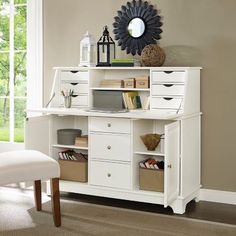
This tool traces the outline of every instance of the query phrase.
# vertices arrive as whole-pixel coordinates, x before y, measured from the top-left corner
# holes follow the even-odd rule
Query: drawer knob
[[[108,172],[107,177],[111,177],[111,174],[109,173]]]
[[[107,127],[111,127],[111,123],[109,123],[108,122]]]
[[[111,148],[110,144],[108,147],[107,145],[107,149],[110,150]]]
[[[172,165],[170,164],[166,166],[170,169],[172,168]]]

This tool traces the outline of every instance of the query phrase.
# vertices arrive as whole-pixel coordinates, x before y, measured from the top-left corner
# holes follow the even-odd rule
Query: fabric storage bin
[[[160,169],[152,169],[139,167],[139,184],[140,190],[154,191],[159,192],[164,192],[164,170]]]
[[[79,161],[63,160],[59,160],[60,170],[60,179],[65,180],[75,181],[82,182],[87,182],[88,180],[88,162],[86,161]]]

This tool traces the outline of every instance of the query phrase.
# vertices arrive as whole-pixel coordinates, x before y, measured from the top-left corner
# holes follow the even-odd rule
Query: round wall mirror
[[[135,38],[139,38],[140,37],[144,34],[145,30],[145,24],[142,19],[139,18],[136,18],[132,19],[129,23],[128,27],[128,31],[130,35],[131,36]]]
[[[118,46],[120,46],[122,50],[126,50],[127,54],[131,53],[133,55],[137,54],[141,55],[143,48],[147,45],[152,44],[156,44],[159,39],[161,38],[160,35],[162,32],[161,27],[162,25],[161,18],[158,14],[158,12],[153,5],[149,4],[149,2],[141,0],[133,0],[129,2],[124,6],[121,6],[121,10],[117,11],[117,16],[114,18],[115,22],[113,23],[115,38],[118,42]]]

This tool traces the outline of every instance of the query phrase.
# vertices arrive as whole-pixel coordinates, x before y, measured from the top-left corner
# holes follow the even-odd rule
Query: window
[[[24,142],[24,122],[25,116],[27,83],[26,78],[26,69],[27,51],[26,53],[27,46],[26,41],[27,37],[26,33],[27,29],[27,0],[0,0],[0,115],[0,141],[15,142]]]

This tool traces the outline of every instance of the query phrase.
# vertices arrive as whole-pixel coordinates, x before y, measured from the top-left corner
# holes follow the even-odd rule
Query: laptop
[[[86,111],[94,112],[111,113],[121,113],[128,112],[128,110],[124,108],[123,98],[122,93],[122,91],[106,91],[103,90],[99,91],[93,91],[93,107],[92,107]]]

